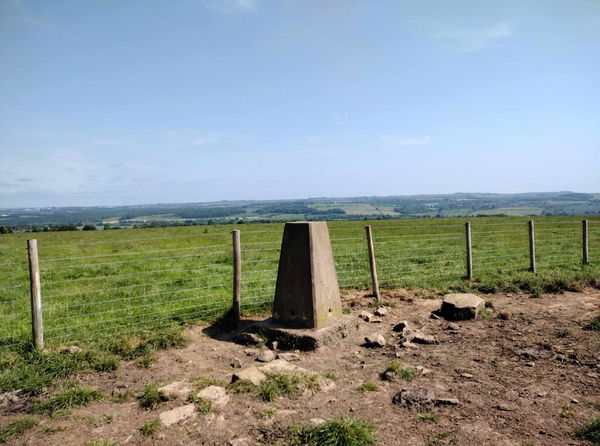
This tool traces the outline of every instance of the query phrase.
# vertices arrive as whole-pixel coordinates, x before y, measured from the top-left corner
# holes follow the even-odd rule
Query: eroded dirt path
[[[583,293],[568,293],[531,298],[525,295],[484,295],[493,305],[491,317],[450,324],[442,319],[431,319],[430,312],[440,307],[440,301],[414,298],[405,293],[384,292],[384,300],[391,304],[381,323],[359,322],[359,329],[338,345],[325,347],[316,352],[302,353],[295,364],[320,374],[334,373],[337,378],[335,390],[293,398],[280,398],[268,404],[249,394],[231,394],[229,404],[218,413],[200,414],[181,423],[162,429],[152,437],[144,436],[137,430],[144,422],[157,418],[159,413],[186,403],[172,400],[153,410],[142,410],[135,399],[119,403],[104,401],[74,411],[66,418],[46,419],[38,427],[15,440],[13,444],[42,445],[82,445],[89,441],[110,441],[120,445],[222,445],[234,439],[245,439],[246,445],[285,444],[280,434],[289,425],[306,423],[309,419],[348,416],[373,422],[381,445],[575,445],[586,444],[573,438],[573,431],[590,417],[600,415],[600,333],[582,329],[600,310],[600,290],[590,290]],[[85,374],[77,378],[83,385],[95,387],[108,394],[128,389],[138,394],[147,383],[157,381],[165,384],[202,375],[228,382],[233,372],[232,361],[237,358],[243,367],[255,365],[255,358],[244,353],[249,347],[208,337],[200,326],[188,331],[192,343],[186,348],[160,352],[158,362],[149,369],[138,368],[134,363],[125,363],[115,373]],[[392,403],[392,399],[401,389],[429,388],[441,397],[456,398],[461,402],[456,406],[401,407]],[[439,344],[402,348],[393,327],[402,319],[436,338]],[[411,380],[383,381],[379,375],[393,358],[413,368],[421,366],[432,372]],[[372,301],[364,292],[354,292],[343,299],[355,316]],[[384,348],[372,349],[362,347],[364,335],[380,332],[389,342]],[[379,391],[361,393],[355,388],[366,380],[377,382]],[[6,413],[0,416],[2,424],[20,416]],[[419,413],[433,414],[437,421],[423,421]]]

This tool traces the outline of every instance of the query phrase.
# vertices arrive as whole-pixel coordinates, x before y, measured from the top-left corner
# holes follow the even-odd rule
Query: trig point
[[[326,222],[298,222],[285,224],[280,257],[272,318],[255,325],[252,329],[261,333],[270,340],[278,342],[280,348],[288,349],[313,350],[324,345],[336,343],[358,327],[355,318],[342,315],[341,303],[335,265],[328,230]]]
[[[342,315],[340,296],[334,260],[327,226],[327,222],[294,222],[285,225],[281,249],[273,311],[273,321],[289,327],[300,328],[320,328]]]

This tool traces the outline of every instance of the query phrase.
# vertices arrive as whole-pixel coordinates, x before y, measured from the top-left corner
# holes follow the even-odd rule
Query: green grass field
[[[26,238],[37,238],[40,257],[45,335],[47,345],[53,346],[106,338],[170,324],[216,319],[230,307],[232,288],[231,230],[241,229],[243,262],[242,311],[248,313],[267,310],[273,298],[283,224],[199,226],[111,231],[24,233],[0,236],[0,346],[10,346],[31,339]],[[527,217],[471,218],[475,280],[465,281],[465,255],[464,218],[329,222],[329,226],[340,285],[344,289],[370,287],[370,279],[364,225],[371,224],[373,228],[380,284],[382,288],[403,288],[429,290],[435,293],[449,290],[489,292],[500,290],[521,290],[533,293],[575,288],[582,284],[598,284],[600,280],[600,217],[589,217],[591,266],[581,266],[581,217],[535,217],[538,273],[529,273]]]

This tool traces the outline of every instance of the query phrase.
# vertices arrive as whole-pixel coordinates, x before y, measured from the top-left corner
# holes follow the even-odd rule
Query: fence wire
[[[48,346],[99,339],[168,325],[212,320],[225,314],[230,308],[232,292],[232,260],[230,227],[189,228],[156,229],[147,236],[129,231],[100,231],[95,234],[36,234],[39,244],[45,337]],[[464,283],[466,268],[465,223],[418,221],[371,221],[380,288],[436,288]],[[0,348],[31,340],[31,318],[27,253],[24,248],[27,235],[2,236],[0,271]],[[261,231],[254,226],[241,227],[242,264],[241,311],[247,315],[268,311],[274,298],[283,224],[274,224]],[[471,224],[473,268],[474,279],[480,279],[496,274],[527,270],[529,266],[529,233],[526,219],[502,221],[479,219]],[[539,271],[581,268],[582,248],[581,219],[541,219],[535,221],[536,263]],[[347,289],[372,287],[365,233],[361,222],[329,222],[332,247],[340,288]],[[589,225],[589,254],[592,264],[597,266],[600,255],[600,218],[593,218]],[[68,236],[73,243],[64,243]]]

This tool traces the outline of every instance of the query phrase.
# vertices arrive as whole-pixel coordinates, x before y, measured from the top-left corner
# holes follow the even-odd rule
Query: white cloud
[[[487,27],[479,28],[443,28],[431,34],[430,37],[447,43],[455,50],[465,52],[470,52],[479,50],[494,41],[510,37],[514,34],[514,22],[499,22]]]
[[[381,136],[382,141],[388,144],[396,146],[400,146],[423,145],[427,144],[433,139],[429,136],[415,137],[411,137],[385,136]]]
[[[202,0],[202,3],[206,8],[217,12],[229,14],[229,13],[242,12],[251,12],[255,11],[256,7],[256,0]]]

